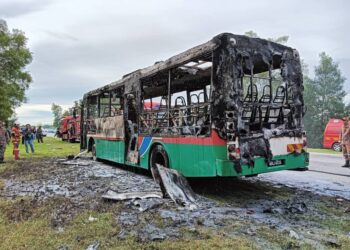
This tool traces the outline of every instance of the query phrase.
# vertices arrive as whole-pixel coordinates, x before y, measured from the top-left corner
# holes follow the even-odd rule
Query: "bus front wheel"
[[[150,166],[151,168],[155,168],[156,166],[156,164],[158,164],[166,168],[169,168],[169,160],[166,152],[164,148],[160,145],[155,145],[151,152],[150,159]]]

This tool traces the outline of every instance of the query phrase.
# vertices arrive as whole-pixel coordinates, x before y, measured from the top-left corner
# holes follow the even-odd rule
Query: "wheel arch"
[[[171,167],[171,158],[168,153],[166,145],[161,142],[157,142],[159,141],[155,142],[151,145],[151,146],[148,153],[148,170],[150,170],[151,164],[150,165],[151,156],[153,149],[158,145],[162,146],[163,147],[165,152],[168,159],[168,164],[170,169]]]

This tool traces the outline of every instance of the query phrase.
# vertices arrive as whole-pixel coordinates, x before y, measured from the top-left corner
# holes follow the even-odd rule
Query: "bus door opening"
[[[126,132],[125,137],[126,157],[126,161],[133,164],[137,164],[138,162],[138,158],[139,154],[138,149],[138,127],[137,122],[136,93],[131,93],[126,95],[126,109],[125,130]]]

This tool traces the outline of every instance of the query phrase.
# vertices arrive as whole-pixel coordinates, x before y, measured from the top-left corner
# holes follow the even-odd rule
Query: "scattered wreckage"
[[[183,206],[192,210],[196,208],[195,200],[195,194],[192,190],[185,177],[180,174],[175,170],[169,169],[157,164],[155,168],[152,168],[152,174],[154,179],[159,186],[162,192],[129,192],[119,193],[113,190],[109,190],[101,197],[108,200],[116,200],[118,201],[134,199],[142,199],[157,198],[159,199],[167,197],[171,198],[177,205]]]
[[[159,185],[161,192],[157,191],[138,192],[124,192],[120,193],[113,190],[108,190],[102,197],[103,199],[121,201],[126,200],[143,199],[156,198],[161,199],[167,197],[171,198],[176,204],[192,209],[196,208],[195,202],[196,200],[196,196],[185,177],[181,175],[178,171],[156,164],[151,170],[154,181]],[[87,157],[86,156],[88,152],[86,150],[81,152],[75,156],[68,156],[67,160],[63,160],[59,161],[62,165],[85,166],[89,166],[92,162],[84,161],[79,161],[79,158]]]

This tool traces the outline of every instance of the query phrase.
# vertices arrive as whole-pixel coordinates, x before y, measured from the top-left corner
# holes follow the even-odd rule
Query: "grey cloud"
[[[0,17],[5,18],[12,18],[27,14],[38,11],[42,10],[45,6],[49,4],[51,2],[48,0],[32,0],[28,1],[10,0],[8,1],[4,1],[0,2]]]
[[[76,37],[72,35],[66,33],[60,32],[49,31],[45,31],[45,33],[52,37],[62,40],[67,40],[73,41],[75,42],[80,40]]]

